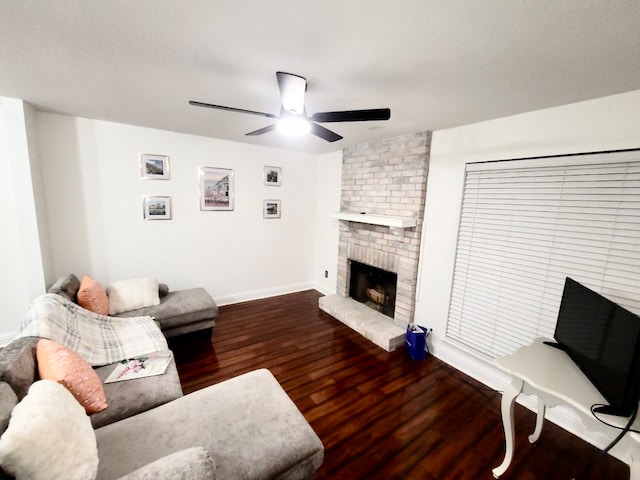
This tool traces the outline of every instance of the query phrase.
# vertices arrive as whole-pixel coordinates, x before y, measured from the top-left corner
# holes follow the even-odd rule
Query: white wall
[[[46,219],[39,218],[36,205],[37,195],[34,191],[34,179],[31,174],[32,164],[37,164],[37,148],[34,142],[33,110],[21,100],[2,97],[0,105],[0,173],[0,201],[2,216],[2,232],[0,236],[0,263],[2,270],[0,277],[0,304],[3,310],[0,319],[0,345],[6,344],[18,330],[19,325],[32,299],[45,292],[45,267],[48,261],[40,243],[40,229],[46,234]]]
[[[6,130],[7,109],[5,104],[0,104],[0,170],[4,173],[0,174],[0,209],[3,217],[0,238],[0,265],[2,265],[2,275],[0,275],[0,301],[3,311],[0,317],[0,332],[10,337],[15,331],[29,304],[29,298],[26,281],[26,270],[22,260],[23,256],[20,238],[20,227],[15,190],[19,185],[14,186],[13,171]],[[7,339],[3,338],[2,344],[6,343]]]
[[[452,345],[444,339],[451,287],[464,178],[465,163],[470,162],[572,153],[635,148],[640,147],[640,90],[632,92],[476,124],[434,132],[432,141],[422,245],[416,321],[420,324],[432,328],[432,349],[435,355],[493,387],[504,388],[507,378],[481,359]]]
[[[38,126],[55,271],[56,275],[72,272],[79,276],[88,274],[105,284],[122,279],[151,275],[175,290],[198,286],[205,287],[220,305],[314,287],[318,156],[127,125],[39,112]],[[199,211],[198,169],[199,165],[234,169],[235,207],[234,211]],[[161,154],[170,156],[171,180],[142,180],[140,174],[139,153]],[[172,197],[172,221],[144,221],[142,215],[143,195],[166,195]],[[282,187],[263,186],[263,169],[265,165],[282,167]],[[282,219],[262,219],[263,199],[281,199]]]
[[[337,282],[338,245],[339,233],[339,220],[328,216],[330,212],[340,211],[342,164],[342,150],[318,156],[317,185],[317,230],[314,275],[315,288],[326,295],[335,294]],[[327,270],[327,278],[323,275]]]
[[[38,139],[37,116],[37,112],[34,107],[24,101],[25,130],[27,142],[30,174],[31,178],[31,184],[36,218],[39,243],[40,259],[43,278],[36,280],[38,287],[33,295],[39,295],[46,285],[55,282],[55,274],[53,268],[53,255],[51,249],[51,243],[44,186],[45,182],[41,161],[40,150]]]

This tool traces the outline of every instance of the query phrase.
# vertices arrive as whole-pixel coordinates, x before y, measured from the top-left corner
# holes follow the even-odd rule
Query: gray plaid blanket
[[[18,337],[35,336],[53,340],[70,348],[93,366],[105,365],[136,356],[168,349],[167,341],[151,316],[119,318],[96,314],[83,308],[63,297],[56,294],[44,294],[34,300],[21,325]]]

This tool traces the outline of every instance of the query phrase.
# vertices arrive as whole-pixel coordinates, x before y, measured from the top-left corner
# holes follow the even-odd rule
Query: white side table
[[[497,366],[513,377],[512,383],[506,388],[502,396],[501,407],[506,446],[505,457],[502,464],[492,470],[495,479],[499,477],[508,469],[513,457],[515,437],[514,412],[515,401],[519,394],[535,395],[538,400],[538,407],[535,430],[528,438],[531,443],[537,442],[543,426],[546,408],[562,404],[572,407],[580,416],[585,425],[591,430],[605,431],[611,429],[594,418],[590,409],[593,404],[608,403],[565,352],[542,343],[548,339],[538,338],[530,345],[522,347],[511,354],[494,360]],[[625,462],[630,465],[630,480],[640,480],[640,435],[633,433],[627,433],[615,448]],[[624,427],[629,419],[607,415],[599,415],[602,419],[613,425]],[[633,428],[640,429],[640,417],[635,422]]]

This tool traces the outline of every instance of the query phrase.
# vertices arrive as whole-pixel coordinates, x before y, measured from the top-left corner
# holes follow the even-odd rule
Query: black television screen
[[[640,393],[640,318],[622,307],[568,277],[565,284],[554,335],[559,347],[567,353],[605,398],[610,405],[596,409],[603,413],[622,416],[630,416],[637,407]]]

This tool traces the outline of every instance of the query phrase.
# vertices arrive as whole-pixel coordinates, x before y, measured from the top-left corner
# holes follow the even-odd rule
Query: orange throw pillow
[[[92,367],[83,359],[70,349],[51,340],[41,338],[37,345],[36,353],[40,378],[53,380],[67,388],[84,408],[88,414],[96,413],[107,408],[106,398],[102,384]]]
[[[109,302],[106,290],[101,284],[92,278],[85,275],[82,280],[77,294],[78,304],[84,308],[98,314],[104,315],[108,315],[109,311]]]

